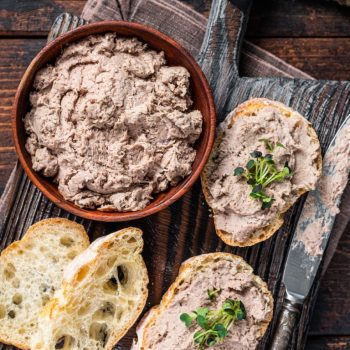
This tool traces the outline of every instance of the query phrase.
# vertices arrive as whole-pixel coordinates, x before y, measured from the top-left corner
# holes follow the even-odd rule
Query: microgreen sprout
[[[217,310],[210,310],[206,307],[202,307],[190,313],[184,313],[180,315],[180,320],[184,322],[186,327],[191,327],[196,322],[196,328],[193,337],[194,342],[198,347],[201,350],[207,347],[211,347],[216,345],[222,343],[227,335],[229,330],[235,321],[240,321],[246,318],[246,312],[243,303],[239,300],[226,299],[221,308]]]
[[[242,167],[238,167],[234,169],[234,175],[243,177],[251,187],[250,197],[261,201],[262,205],[262,209],[270,208],[274,199],[273,197],[269,197],[265,192],[265,188],[273,182],[282,182],[287,178],[293,176],[287,162],[281,171],[277,170],[273,157],[273,152],[277,147],[286,148],[281,142],[274,142],[268,139],[261,139],[258,141],[263,142],[270,153],[263,155],[262,152],[256,150],[250,153],[251,159],[246,163],[245,169]]]
[[[262,138],[263,139],[259,139],[259,141],[264,143],[266,148],[271,152],[273,152],[276,147],[280,147],[285,149],[286,148],[283,144],[278,141],[275,143],[272,141],[268,139]]]
[[[208,296],[208,299],[212,301],[216,299],[218,295],[219,290],[214,289],[210,290],[208,288],[207,292]]]

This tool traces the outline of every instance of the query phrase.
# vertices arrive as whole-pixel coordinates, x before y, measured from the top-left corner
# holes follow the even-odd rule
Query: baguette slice
[[[210,157],[201,175],[201,182],[204,195],[209,206],[213,200],[210,189],[209,179],[216,167],[215,161],[220,154],[220,148],[225,136],[225,130],[234,128],[236,122],[241,118],[248,118],[255,115],[261,110],[265,108],[270,107],[277,109],[285,118],[293,118],[297,119],[300,126],[305,129],[309,139],[312,146],[317,148],[317,156],[313,164],[313,170],[316,175],[314,182],[307,187],[298,189],[297,193],[294,193],[293,198],[286,202],[284,206],[278,214],[266,225],[262,226],[258,229],[253,230],[243,241],[237,238],[230,232],[218,228],[218,216],[222,214],[211,207],[213,214],[216,232],[221,239],[227,244],[233,246],[238,246],[242,247],[251,246],[261,242],[271,237],[282,225],[284,221],[284,214],[295,202],[298,198],[306,192],[314,189],[317,181],[320,177],[322,172],[322,161],[320,144],[316,133],[312,126],[304,117],[294,110],[279,102],[270,100],[263,98],[254,98],[241,104],[227,116],[225,120],[219,126],[217,132],[217,137]],[[240,225],[235,223],[237,227]]]
[[[136,228],[130,227],[98,239],[85,251],[74,259],[65,271],[63,280],[62,287],[45,307],[39,318],[39,330],[32,340],[32,350],[37,349],[51,350],[60,349],[90,349],[111,349],[129,329],[137,319],[144,307],[148,294],[147,286],[148,282],[147,270],[140,252],[143,248],[142,231]]]
[[[31,226],[21,240],[13,243],[3,251],[0,258],[0,341],[24,349],[30,349],[30,338],[37,330],[37,318],[42,308],[50,299],[61,284],[64,269],[74,257],[88,247],[89,239],[82,225],[60,218],[56,218],[41,221]]]
[[[266,285],[259,277],[254,275],[251,267],[240,257],[232,254],[218,252],[197,256],[189,259],[182,264],[177,278],[162,298],[160,305],[154,307],[146,314],[137,327],[137,337],[131,350],[199,350],[193,341],[193,335],[198,329],[194,327],[187,328],[180,320],[180,314],[188,313],[205,306],[211,309],[216,309],[222,306],[222,302],[227,298],[238,299],[244,303],[247,314],[247,319],[234,323],[223,343],[213,347],[221,350],[242,349],[254,349],[265,332],[272,318],[273,308],[273,298]],[[216,301],[210,301],[208,297],[208,290],[220,290]]]

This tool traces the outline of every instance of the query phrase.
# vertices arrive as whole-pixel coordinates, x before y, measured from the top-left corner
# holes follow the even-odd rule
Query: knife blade
[[[342,124],[329,146],[323,160],[323,168],[322,175],[316,186],[315,190],[309,192],[301,213],[292,239],[284,269],[282,281],[285,287],[285,297],[275,334],[270,349],[277,350],[287,349],[292,334],[304,301],[307,297],[312,286],[330,237],[336,216],[338,212],[342,194],[347,184],[350,171],[350,114]]]

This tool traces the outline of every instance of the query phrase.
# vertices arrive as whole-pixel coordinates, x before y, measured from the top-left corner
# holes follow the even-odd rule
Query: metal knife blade
[[[340,127],[327,150],[323,160],[323,172],[315,190],[310,191],[302,209],[287,257],[282,280],[285,286],[286,292],[284,303],[276,332],[270,349],[279,350],[286,349],[299,315],[302,305],[312,286],[333,228],[334,221],[338,212],[342,194],[347,184],[350,171],[350,114]]]
[[[350,170],[350,114],[339,129],[332,141],[323,159],[323,173],[317,185],[316,189],[309,193],[298,221],[287,258],[283,276],[283,282],[286,288],[286,292],[296,299],[303,300],[308,294],[312,285],[331,233],[336,216],[338,212],[342,194],[346,186]]]

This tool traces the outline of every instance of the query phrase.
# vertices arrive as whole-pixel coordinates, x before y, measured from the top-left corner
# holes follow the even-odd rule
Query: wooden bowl
[[[33,60],[27,69],[21,81],[16,94],[12,114],[12,125],[15,147],[20,161],[26,173],[37,188],[47,197],[58,206],[78,216],[93,220],[116,222],[141,218],[155,213],[167,207],[186,193],[198,178],[209,156],[213,143],[215,131],[215,111],[213,99],[208,83],[202,71],[190,54],[174,40],[154,29],[139,24],[119,21],[105,21],[82,26],[59,37],[41,50]],[[92,34],[99,34],[111,31],[126,37],[136,37],[158,51],[164,51],[168,66],[180,65],[186,67],[191,76],[190,90],[194,104],[193,108],[200,110],[203,116],[203,131],[195,146],[197,152],[192,173],[176,186],[170,188],[166,191],[156,195],[150,204],[141,210],[133,212],[106,212],[81,208],[63,198],[52,178],[47,178],[33,170],[31,158],[25,147],[25,142],[27,137],[24,127],[23,119],[30,108],[29,97],[36,72],[47,64],[52,63],[61,52],[64,47],[73,42]]]

